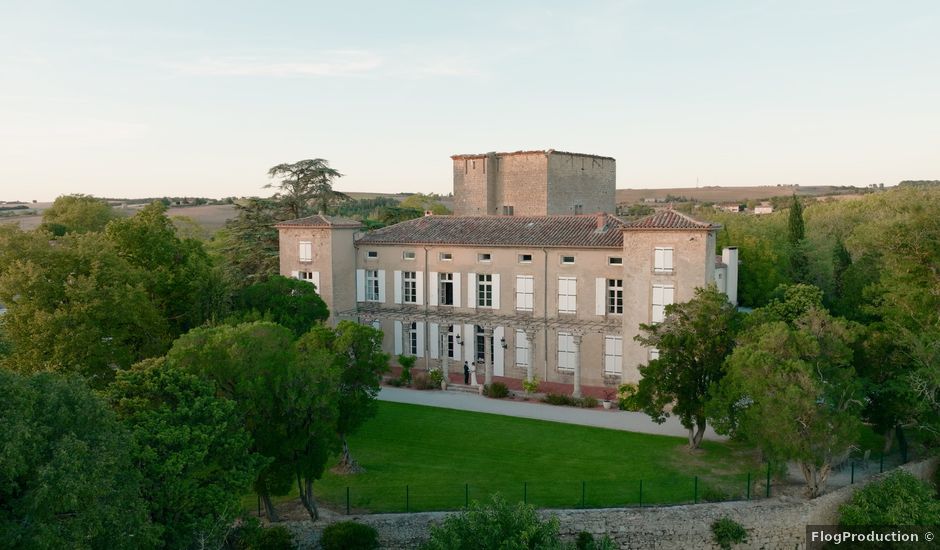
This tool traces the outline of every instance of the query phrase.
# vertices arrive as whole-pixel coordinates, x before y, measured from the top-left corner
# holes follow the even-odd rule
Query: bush
[[[714,542],[724,549],[730,549],[733,545],[746,542],[747,540],[747,533],[743,526],[729,518],[725,517],[714,521],[711,526]]]
[[[532,394],[538,392],[539,386],[539,381],[534,376],[532,380],[524,380],[522,383],[523,390],[528,394]]]
[[[705,486],[702,493],[703,500],[707,502],[722,502],[731,500],[731,495],[720,488],[709,486]]]
[[[321,545],[324,550],[371,550],[379,548],[377,531],[371,526],[351,521],[344,521],[331,524],[324,529],[321,538]]]
[[[880,481],[871,483],[854,494],[851,500],[840,507],[840,525],[846,526],[859,525],[935,525],[940,514],[940,502],[934,498],[934,490],[929,484],[918,479],[906,471],[896,470]]]
[[[273,526],[262,529],[260,538],[257,550],[292,550],[297,547],[294,543],[292,534],[285,526]]]
[[[416,362],[417,358],[416,356],[400,355],[397,358],[402,370],[399,379],[402,385],[410,385],[412,380],[411,369]]]
[[[534,507],[523,503],[511,504],[497,494],[486,505],[474,501],[467,511],[447,516],[441,524],[431,526],[429,540],[421,547],[426,550],[484,550],[510,548],[560,548],[558,533],[559,523],[556,516],[544,522],[540,519]]]
[[[391,386],[397,387],[401,387],[403,385],[401,379],[399,378],[390,378],[386,380],[386,383]]]
[[[598,406],[598,400],[591,396],[586,396],[577,401],[577,406],[584,408],[594,408]]]
[[[638,385],[631,383],[626,383],[619,386],[618,397],[618,405],[620,410],[633,411],[640,411],[641,407],[637,401]]]
[[[569,396],[561,394],[547,393],[542,400],[544,402],[552,405],[567,406],[575,406],[575,399]]]
[[[264,528],[258,519],[253,517],[247,517],[242,519],[237,527],[230,532],[226,538],[224,547],[233,550],[291,550],[296,548],[291,532],[285,526],[275,526]]]
[[[504,384],[499,382],[495,382],[490,385],[484,387],[484,394],[488,397],[499,399],[504,398],[509,396],[509,391],[508,387]]]
[[[439,388],[444,380],[444,375],[442,370],[436,369],[430,371],[427,375],[430,382],[435,386]]]
[[[614,550],[616,547],[611,539],[607,536],[606,536],[598,542],[591,533],[584,531],[579,532],[575,542],[575,550]]]
[[[440,388],[439,381],[436,385],[431,379],[430,376],[423,374],[418,374],[413,378],[412,387],[419,390],[427,390]]]

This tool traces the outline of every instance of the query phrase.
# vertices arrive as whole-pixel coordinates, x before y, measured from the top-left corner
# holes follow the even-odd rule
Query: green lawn
[[[761,492],[765,469],[750,451],[735,444],[704,442],[702,453],[688,453],[685,439],[627,432],[439,408],[380,402],[378,415],[349,440],[351,451],[367,472],[353,476],[339,476],[329,472],[313,488],[320,503],[341,512],[346,510],[347,486],[351,511],[386,512],[457,509],[465,505],[466,500],[479,500],[494,492],[541,507],[616,506],[639,505],[642,479],[642,503],[686,503],[695,500],[747,497],[747,472],[751,472],[751,495]]]

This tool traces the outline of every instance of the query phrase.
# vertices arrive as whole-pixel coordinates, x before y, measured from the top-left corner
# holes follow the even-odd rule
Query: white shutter
[[[320,273],[318,272],[312,272],[311,275],[311,281],[314,285],[319,294],[320,288]]]
[[[664,249],[660,248],[656,248],[654,251],[654,270],[658,271],[662,271],[665,267],[664,256]]]
[[[530,276],[525,278],[524,286],[526,290],[526,294],[524,298],[525,303],[525,307],[530,311],[534,311],[534,277]]]
[[[492,309],[498,310],[500,307],[500,275],[496,273],[492,275]]]
[[[525,285],[526,277],[518,275],[516,277],[516,310],[526,310],[525,301]]]
[[[595,308],[595,314],[601,316],[605,315],[606,311],[606,278],[596,278],[595,301],[596,299]]]
[[[416,343],[417,345],[416,354],[418,358],[424,357],[424,344],[425,338],[424,327],[425,323],[421,321],[415,322],[416,328]]]
[[[365,269],[356,269],[356,296],[357,302],[365,302]]]
[[[438,306],[438,297],[439,287],[438,272],[433,272],[429,272],[429,306]]]
[[[474,362],[476,357],[475,346],[476,341],[475,336],[475,326],[471,324],[464,325],[464,343],[465,355],[464,360],[470,362]]]
[[[416,276],[416,304],[420,305],[424,305],[424,280],[422,271],[415,272]]]
[[[669,305],[674,303],[674,287],[670,286],[665,286],[667,287],[663,287],[663,302],[662,302],[664,306]]]
[[[664,269],[671,271],[673,268],[673,254],[674,250],[672,248],[668,248],[664,250]]]
[[[381,303],[385,303],[386,299],[386,293],[385,289],[386,287],[385,274],[385,270],[378,270],[378,281],[379,285],[378,294],[378,301]]]
[[[402,333],[402,322],[395,320],[394,323],[394,351],[395,355],[402,355],[402,348],[403,344]]]
[[[399,270],[394,270],[394,304],[402,304],[402,272]]]
[[[436,323],[430,323],[429,327],[430,349],[430,358],[434,359],[438,359],[439,355],[439,348],[440,340],[439,325]],[[444,353],[446,354],[446,347],[445,345]]]
[[[477,290],[477,277],[476,273],[468,273],[467,276],[468,281],[467,288],[467,307],[472,308],[477,308],[477,298],[476,294]]]
[[[459,272],[453,273],[453,307],[461,307],[461,295],[462,291],[461,284],[461,275]]]
[[[572,312],[577,312],[577,278],[571,278],[568,282],[569,305]]]
[[[515,330],[515,363],[518,365],[529,365],[529,345],[527,337],[524,331],[520,330]]]
[[[493,374],[496,376],[504,376],[504,372],[505,350],[502,345],[502,341],[505,336],[505,332],[504,327],[495,327],[493,334]]]
[[[299,271],[291,271],[291,278],[296,279],[300,278],[299,277]]]

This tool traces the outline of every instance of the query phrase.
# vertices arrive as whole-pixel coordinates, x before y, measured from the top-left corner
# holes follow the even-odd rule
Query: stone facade
[[[613,158],[548,150],[453,156],[455,215],[523,215],[582,214],[598,212],[615,213],[616,162]]]

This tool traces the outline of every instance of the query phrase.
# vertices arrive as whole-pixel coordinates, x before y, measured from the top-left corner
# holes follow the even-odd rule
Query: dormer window
[[[371,251],[367,251],[367,259],[377,259],[378,257],[378,252],[374,250],[369,250]]]

